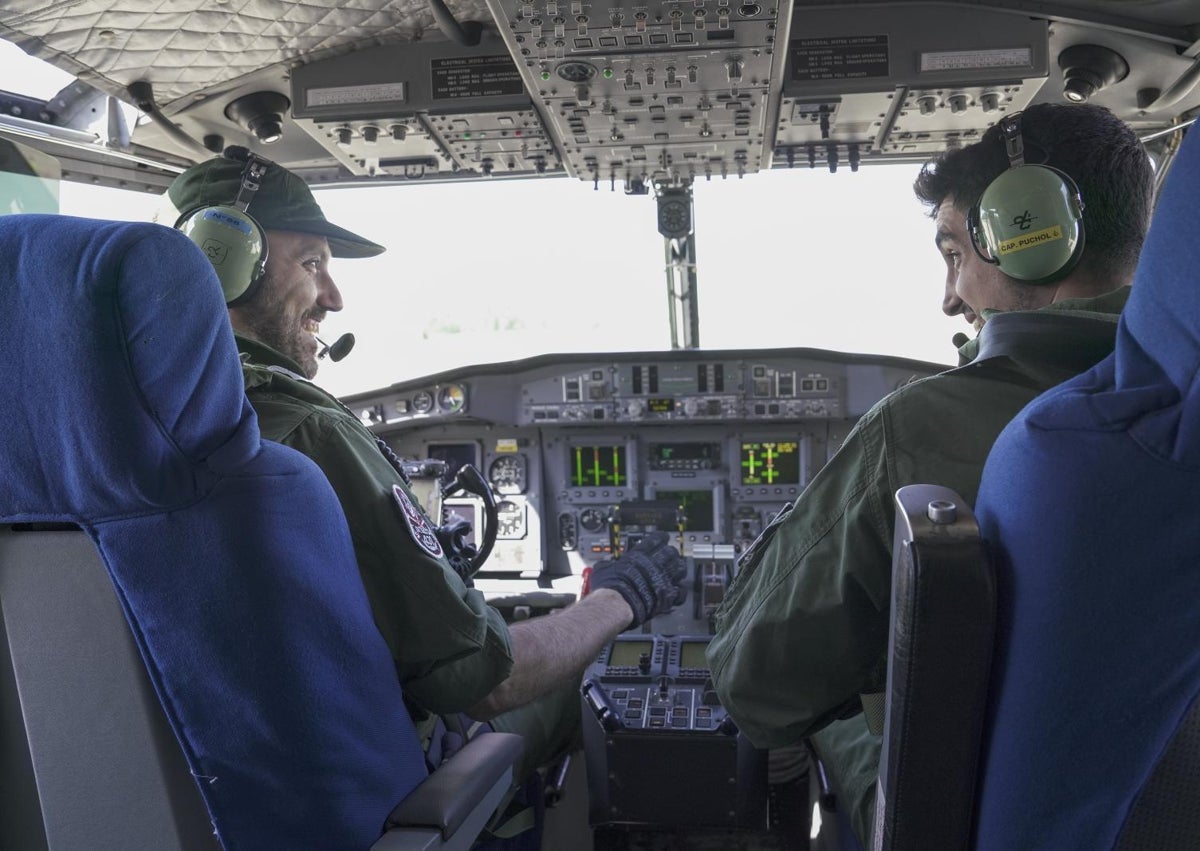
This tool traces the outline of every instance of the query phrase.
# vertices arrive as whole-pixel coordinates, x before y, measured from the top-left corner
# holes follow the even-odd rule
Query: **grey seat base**
[[[0,654],[0,759],[4,793],[0,798],[0,848],[160,849],[164,851],[209,851],[219,847],[202,799],[149,680],[112,583],[92,541],[81,531],[19,531],[0,525],[0,629],[7,652]],[[458,851],[469,848],[511,786],[513,766],[523,746],[519,735],[491,732],[475,738],[416,789],[392,814],[392,828],[373,846],[380,851]]]

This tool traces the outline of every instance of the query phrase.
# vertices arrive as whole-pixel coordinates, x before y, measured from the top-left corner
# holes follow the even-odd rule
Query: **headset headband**
[[[246,150],[245,166],[242,172],[239,189],[231,205],[243,212],[247,212],[254,195],[259,189],[261,180],[270,163],[262,159],[252,152]],[[230,156],[227,151],[226,156]]]
[[[999,127],[1011,168],[1016,168],[1025,164],[1024,149],[1024,144],[1021,127],[1021,113],[1017,112],[1003,118],[1000,123]]]

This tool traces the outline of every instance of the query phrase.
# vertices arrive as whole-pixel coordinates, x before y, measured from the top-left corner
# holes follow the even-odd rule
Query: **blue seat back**
[[[0,450],[0,523],[68,522],[79,525],[94,542],[107,568],[159,699],[209,811],[217,836],[227,848],[365,848],[380,836],[390,810],[427,774],[389,653],[373,622],[339,503],[319,469],[300,454],[262,439],[243,390],[241,372],[219,285],[204,255],[182,235],[159,225],[113,223],[46,215],[0,216],[0,289],[8,328],[0,338],[0,407],[8,420]]]
[[[1004,430],[988,458],[976,507],[983,535],[998,546],[998,629],[976,835],[980,849],[1106,849],[1128,841],[1132,813],[1145,794],[1156,765],[1200,694],[1200,282],[1200,214],[1200,133],[1190,133],[1166,181],[1120,325],[1115,353],[1090,371],[1037,398]],[[1197,784],[1191,781],[1191,811],[1200,812]]]

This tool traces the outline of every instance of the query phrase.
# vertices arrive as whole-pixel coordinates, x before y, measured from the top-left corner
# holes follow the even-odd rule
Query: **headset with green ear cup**
[[[250,298],[264,275],[268,251],[268,242],[264,230],[246,211],[269,163],[245,150],[245,167],[242,172],[238,194],[231,204],[199,207],[183,213],[174,226],[201,248],[213,265],[221,284],[227,306],[233,306]]]
[[[1060,280],[1069,274],[1082,256],[1085,240],[1082,216],[1084,206],[1078,187],[1068,175],[1050,166],[1025,163],[1019,112],[1003,119],[999,125],[1011,166],[988,185],[968,215],[967,225],[975,251],[984,261],[996,265],[1009,277],[1029,284],[1049,284]]]

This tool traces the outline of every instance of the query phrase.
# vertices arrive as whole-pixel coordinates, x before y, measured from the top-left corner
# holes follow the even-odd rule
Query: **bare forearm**
[[[486,720],[500,713],[524,704],[580,676],[584,668],[594,660],[603,646],[627,627],[632,621],[633,613],[621,595],[612,590],[600,589],[560,612],[516,624],[511,631],[514,664],[509,676],[467,714],[475,718]]]

